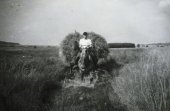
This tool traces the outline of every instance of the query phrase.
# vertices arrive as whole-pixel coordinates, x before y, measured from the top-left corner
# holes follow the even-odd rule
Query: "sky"
[[[22,44],[29,45],[59,45],[64,38],[68,34],[76,31],[81,33],[85,32],[94,32],[103,36],[109,43],[114,42],[148,43],[163,42],[170,42],[170,0],[0,0],[0,41],[4,41],[15,42]]]

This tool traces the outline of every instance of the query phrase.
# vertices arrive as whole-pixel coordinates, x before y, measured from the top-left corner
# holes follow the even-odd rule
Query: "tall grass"
[[[99,68],[102,70],[106,70],[115,76],[104,75],[102,71],[100,73],[99,80],[96,85],[94,89],[84,88],[86,87],[72,88],[63,88],[62,90],[61,82],[59,82],[63,80],[68,69],[59,57],[58,52],[55,48],[46,48],[24,49],[22,46],[23,50],[18,50],[18,48],[9,51],[3,50],[3,56],[0,52],[0,111],[53,111],[57,110],[88,111],[94,110],[101,111],[105,110],[109,111],[118,110],[124,111],[128,108],[129,111],[168,111],[170,108],[170,68],[170,52],[167,52],[168,48],[152,49],[114,49],[110,50],[110,56],[107,61],[103,60],[100,61]],[[112,81],[110,86],[110,80]],[[101,64],[104,62],[106,64]]]
[[[129,111],[169,111],[170,109],[170,57],[170,52],[167,52],[168,48],[162,48],[158,49],[151,49],[153,50],[147,49],[149,50],[144,51],[138,55],[139,59],[137,61],[130,63],[126,64],[120,71],[119,73],[120,75],[114,79],[112,83],[112,87],[114,88],[116,93],[118,94],[121,99],[121,102],[127,105]]]
[[[52,107],[53,103],[54,93],[56,93],[60,91],[61,87],[60,81],[64,78],[63,72],[64,68],[64,66],[56,54],[56,52],[51,51],[49,54],[48,51],[42,50],[40,51],[39,52],[37,48],[36,51],[29,52],[27,49],[25,52],[18,53],[18,51],[16,52],[7,51],[1,55],[0,62],[0,111],[46,111],[50,109]],[[42,53],[37,53],[40,52]]]

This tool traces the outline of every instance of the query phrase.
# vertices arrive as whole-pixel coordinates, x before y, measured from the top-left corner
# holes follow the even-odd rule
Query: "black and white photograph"
[[[170,111],[170,0],[0,0],[0,111]]]

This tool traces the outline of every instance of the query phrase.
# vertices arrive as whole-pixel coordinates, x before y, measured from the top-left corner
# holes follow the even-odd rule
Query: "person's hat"
[[[87,32],[83,32],[83,35],[86,36],[89,34]]]

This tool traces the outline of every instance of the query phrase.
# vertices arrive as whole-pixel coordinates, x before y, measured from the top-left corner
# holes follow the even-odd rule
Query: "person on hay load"
[[[78,61],[80,57],[81,49],[86,48],[88,49],[88,52],[91,56],[94,61],[94,53],[92,49],[93,49],[92,40],[87,38],[88,37],[88,33],[86,32],[83,33],[83,37],[81,40],[80,38],[79,45],[77,41],[74,42],[74,46],[73,51],[74,49],[73,54],[73,59],[71,63],[71,72],[73,67],[73,69],[74,69],[78,67]]]
[[[86,48],[91,48],[92,47],[92,43],[91,39],[89,39],[87,38],[88,34],[89,33],[85,32],[83,34],[83,38],[81,40],[80,38],[79,45],[81,49]]]

